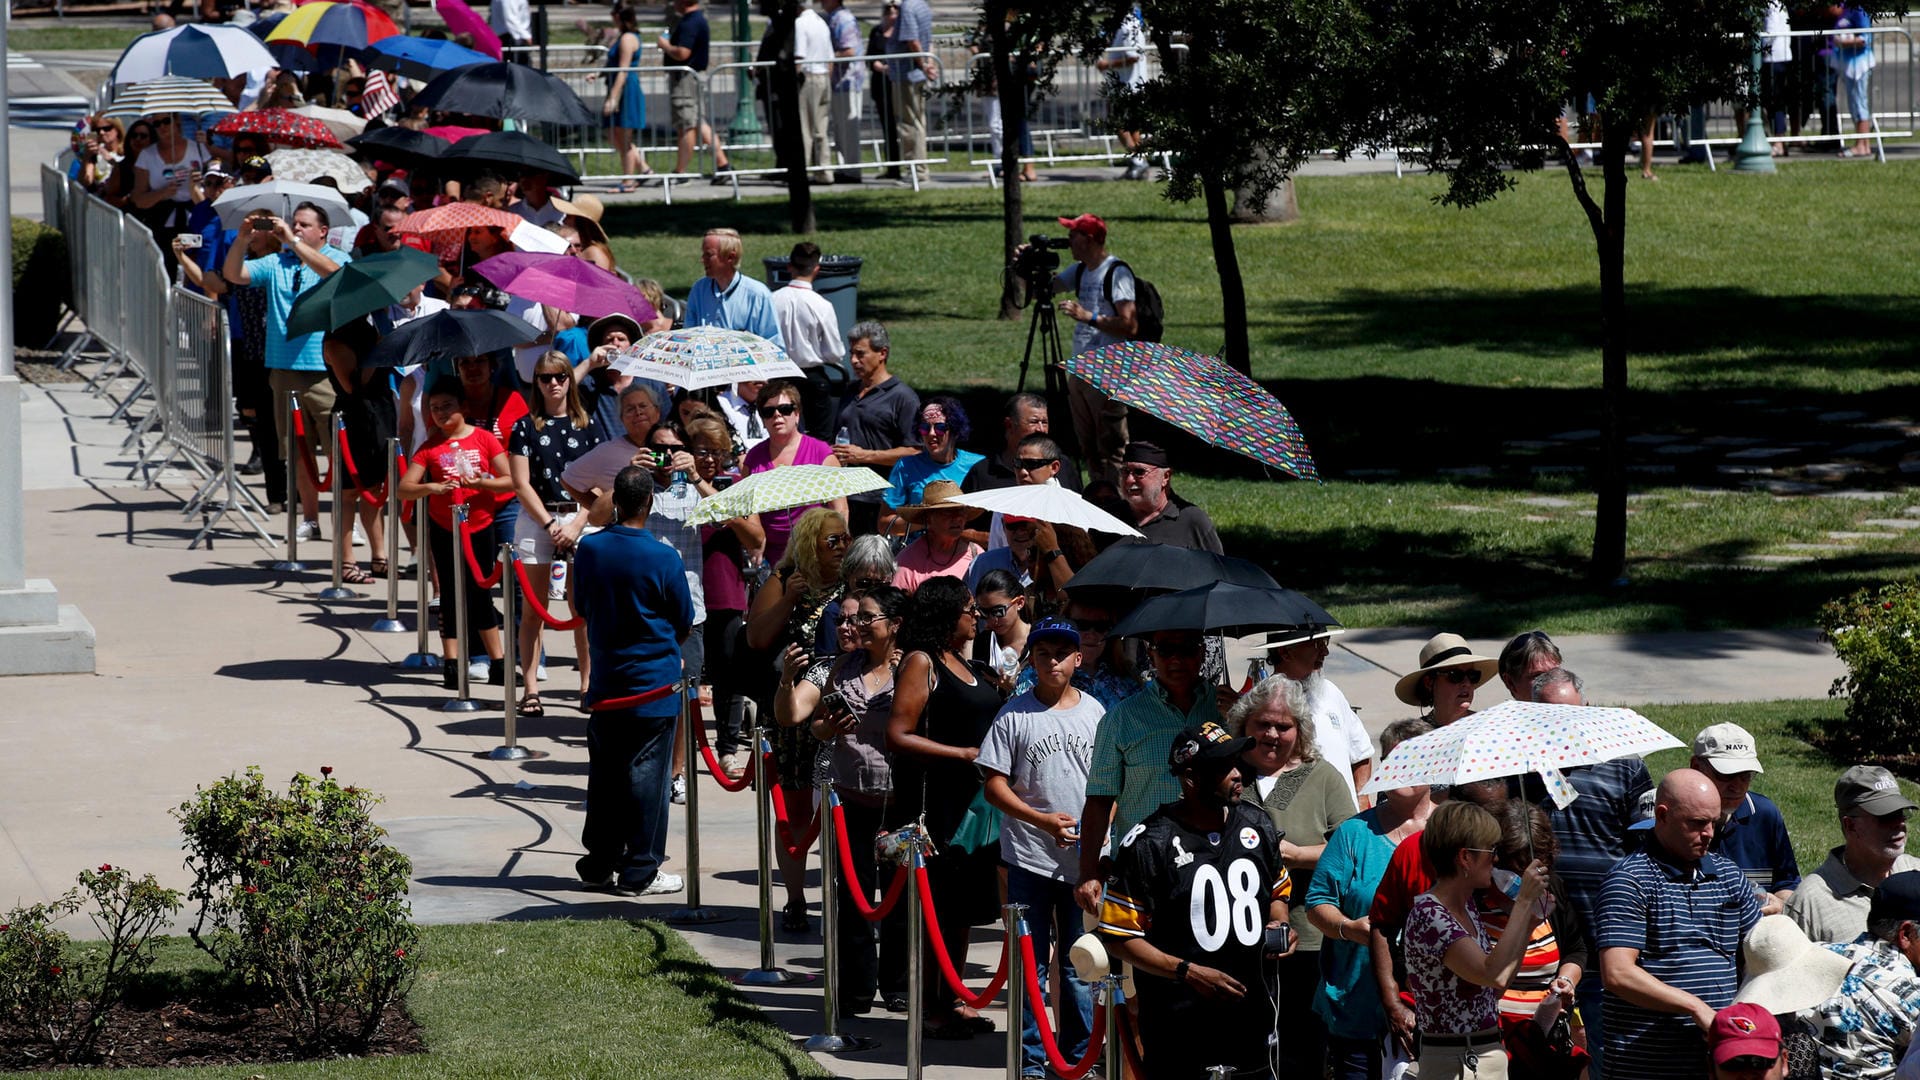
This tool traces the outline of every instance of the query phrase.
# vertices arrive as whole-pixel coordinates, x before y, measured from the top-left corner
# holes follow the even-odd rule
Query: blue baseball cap
[[[1042,619],[1030,629],[1027,646],[1029,653],[1034,645],[1043,640],[1055,640],[1066,641],[1076,648],[1080,645],[1081,639],[1079,630],[1071,620],[1057,616]]]

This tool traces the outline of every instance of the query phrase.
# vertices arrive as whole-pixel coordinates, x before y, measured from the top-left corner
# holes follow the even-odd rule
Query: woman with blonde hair
[[[550,350],[534,364],[534,409],[516,420],[508,436],[508,463],[521,508],[514,527],[513,544],[536,598],[548,597],[553,563],[570,555],[587,524],[587,515],[560,482],[566,466],[592,449],[599,442],[575,384],[572,365],[562,353]],[[518,709],[523,716],[543,716],[545,710],[539,695],[541,619],[530,603],[521,605],[517,655],[524,672],[524,695]],[[584,624],[574,630],[577,664],[582,685],[586,685],[589,665]],[[508,580],[505,587],[518,588],[516,581]]]

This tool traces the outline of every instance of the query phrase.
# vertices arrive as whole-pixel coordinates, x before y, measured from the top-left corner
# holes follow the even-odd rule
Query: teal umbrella
[[[440,270],[437,261],[429,254],[406,246],[395,251],[364,257],[343,266],[296,300],[288,314],[286,331],[289,336],[326,332],[400,301],[415,287],[435,277]]]

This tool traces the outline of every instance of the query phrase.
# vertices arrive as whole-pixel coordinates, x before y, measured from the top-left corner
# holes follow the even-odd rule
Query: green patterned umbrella
[[[749,515],[830,502],[834,499],[888,488],[888,482],[869,469],[814,465],[787,465],[751,475],[723,491],[701,500],[690,519],[695,524],[713,524]]]
[[[1319,480],[1317,469],[1296,422],[1281,403],[1257,383],[1216,358],[1158,343],[1130,341],[1110,345],[1065,358],[1065,368],[1117,400],[1146,411],[1214,445],[1229,449],[1275,467],[1301,479]]]

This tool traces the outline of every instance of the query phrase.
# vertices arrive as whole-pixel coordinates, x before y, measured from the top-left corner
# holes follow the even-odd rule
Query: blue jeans
[[[1043,994],[1048,993],[1048,960],[1056,935],[1064,950],[1069,938],[1078,938],[1082,924],[1081,910],[1073,899],[1074,883],[1062,881],[1009,865],[1007,869],[1007,902],[1027,905],[1026,917]],[[1075,973],[1071,960],[1062,952],[1062,975],[1070,1002],[1055,1038],[1061,1054],[1070,1063],[1078,1061],[1087,1051],[1094,1006],[1090,987]],[[1047,1070],[1048,1063],[1031,1007],[1021,1018],[1023,1035],[1022,1073]]]
[[[630,710],[594,712],[588,722],[589,773],[587,815],[582,838],[587,854],[575,864],[584,881],[596,882],[611,874],[624,886],[641,890],[652,883],[664,858],[668,829],[672,740],[677,721],[676,716],[639,716]]]

